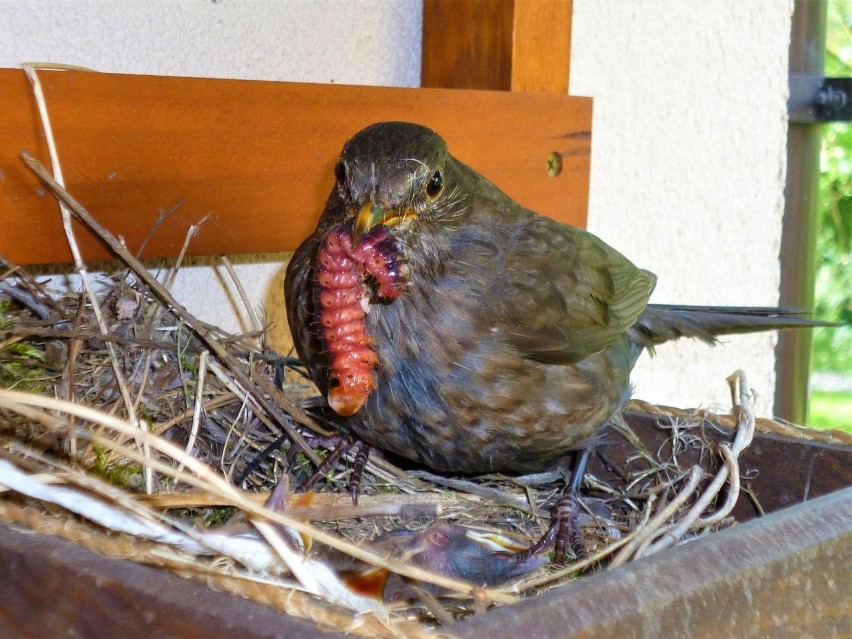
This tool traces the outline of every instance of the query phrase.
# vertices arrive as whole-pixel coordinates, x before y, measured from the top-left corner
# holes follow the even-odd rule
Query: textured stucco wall
[[[777,305],[779,285],[779,258],[786,158],[787,62],[792,5],[789,0],[705,0],[701,2],[668,2],[657,0],[574,0],[571,93],[595,97],[589,228],[660,278],[653,299],[658,302],[722,305]],[[749,381],[763,399],[765,412],[772,411],[775,334],[723,338],[723,345],[714,349],[690,341],[659,347],[657,358],[640,360],[634,376],[637,396],[669,405],[693,406],[730,401],[724,378],[740,366],[749,374]]]
[[[661,277],[654,298],[662,302],[722,304],[776,304],[778,295],[778,266],[785,158],[787,55],[791,6],[790,0],[707,0],[699,3],[662,0],[575,0],[571,92],[596,97],[595,108],[590,229]],[[0,1],[0,66],[15,66],[24,61],[55,61],[120,72],[409,86],[419,84],[421,1],[267,0],[126,0]],[[723,379],[736,367],[744,367],[770,410],[774,378],[773,337],[727,338],[725,346],[714,350],[691,344],[660,348],[658,358],[641,362],[634,377],[638,396],[655,402],[686,406],[728,401]],[[199,266],[182,270],[174,292],[192,311],[232,331],[244,324],[216,269]],[[282,255],[239,257],[238,272],[250,295],[280,326]]]

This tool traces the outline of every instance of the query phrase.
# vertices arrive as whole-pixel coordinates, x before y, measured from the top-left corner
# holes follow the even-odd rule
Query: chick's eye
[[[426,194],[430,199],[434,199],[439,195],[443,188],[444,184],[444,177],[442,171],[439,169],[432,175],[426,185]]]
[[[339,160],[335,166],[334,170],[335,176],[338,186],[344,185],[346,181],[346,168],[342,160]]]

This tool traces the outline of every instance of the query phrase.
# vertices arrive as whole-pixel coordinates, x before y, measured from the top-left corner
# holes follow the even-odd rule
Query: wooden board
[[[573,1],[568,0],[424,0],[423,19],[422,85],[428,87],[568,93]]]
[[[424,87],[471,89],[511,90],[512,81],[513,32],[515,0],[424,0],[423,11],[423,33],[421,75],[421,82]]]
[[[569,77],[573,4],[572,0],[515,0],[511,91],[543,91],[568,93]]]
[[[360,128],[377,121],[403,119],[428,125],[446,137],[454,154],[483,173],[522,204],[567,223],[585,225],[588,191],[592,100],[559,94],[363,87],[53,71],[40,73],[68,189],[111,231],[122,236],[135,251],[160,214],[183,200],[178,212],[158,228],[142,257],[176,255],[189,225],[209,214],[210,218],[189,248],[194,255],[292,250],[311,231],[334,182],[332,166],[344,142]],[[70,259],[56,204],[22,165],[17,155],[26,148],[48,164],[46,148],[30,84],[21,70],[0,69],[0,230],[0,254],[17,264],[62,262]],[[547,175],[547,157],[553,150],[563,154],[563,171],[556,179]],[[108,253],[80,232],[85,259],[105,258]]]

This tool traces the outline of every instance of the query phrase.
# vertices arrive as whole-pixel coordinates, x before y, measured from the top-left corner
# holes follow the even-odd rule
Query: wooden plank
[[[480,0],[424,0],[422,86],[433,87],[567,93],[569,77],[573,1],[569,0],[495,0],[487,2]]]
[[[569,80],[573,2],[569,0],[515,0],[514,33],[512,57],[511,91],[545,91],[557,93],[567,93]]]
[[[421,83],[423,87],[494,90],[508,90],[512,88],[512,68],[514,16],[515,0],[425,0],[423,7],[423,35]]]
[[[243,598],[215,591],[196,581],[181,578],[165,570],[99,555],[81,546],[56,537],[15,531],[0,522],[0,559],[4,573],[0,581],[0,636],[21,639],[41,639],[47,637],[70,637],[139,639],[160,638],[191,639],[273,639],[281,637],[302,637],[306,639],[343,639],[346,635],[318,629],[312,622],[287,615]]]
[[[68,189],[110,230],[124,237],[129,247],[135,251],[159,214],[182,199],[180,210],[157,230],[143,256],[176,255],[188,226],[209,213],[210,218],[189,248],[192,255],[292,250],[311,230],[334,183],[332,166],[344,142],[357,130],[376,121],[400,119],[422,123],[441,132],[458,158],[473,166],[524,205],[568,223],[585,225],[588,193],[591,114],[591,99],[561,95],[500,92],[363,87],[70,72],[41,72],[42,80]],[[18,264],[68,261],[70,256],[61,230],[57,205],[24,168],[17,155],[26,148],[47,164],[47,153],[29,83],[21,70],[0,69],[0,245],[0,254]],[[553,150],[563,155],[563,171],[557,179],[547,175],[547,157]],[[107,253],[81,232],[84,256],[88,259],[104,258]]]

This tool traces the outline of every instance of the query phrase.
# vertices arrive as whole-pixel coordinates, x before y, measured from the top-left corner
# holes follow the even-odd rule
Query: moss
[[[134,489],[138,484],[138,478],[142,473],[142,466],[138,464],[110,462],[109,459],[110,454],[108,450],[100,446],[94,446],[95,456],[95,462],[90,466],[88,470],[113,485],[123,489]]]
[[[224,506],[223,507],[211,508],[204,517],[204,522],[207,528],[213,528],[228,523],[240,511],[236,507]]]
[[[44,381],[50,378],[51,374],[45,366],[45,356],[43,344],[27,338],[4,345],[0,350],[0,387],[20,390],[36,393],[44,393],[46,389]],[[9,301],[2,301],[0,305],[0,331],[6,330],[13,321]],[[10,336],[0,333],[0,343]]]

